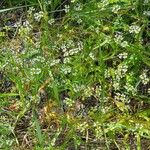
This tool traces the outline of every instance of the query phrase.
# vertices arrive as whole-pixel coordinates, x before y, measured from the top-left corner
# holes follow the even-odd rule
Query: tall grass
[[[2,26],[0,32],[5,33],[1,37],[0,54],[0,84],[1,112],[0,130],[2,144],[0,145],[2,149],[8,149],[6,147],[28,149],[106,149],[145,149],[150,146],[149,140],[150,138],[150,122],[149,108],[150,82],[149,19],[149,4],[147,1],[133,0],[111,0],[99,1],[95,0],[89,1],[81,1],[75,0],[70,2],[66,1],[46,1],[42,0],[32,1],[22,1],[10,1],[6,4],[6,8],[0,10],[0,12],[3,16]],[[18,7],[23,13],[21,18],[16,18],[14,24],[7,25],[8,22],[14,21],[9,14],[17,15]]]

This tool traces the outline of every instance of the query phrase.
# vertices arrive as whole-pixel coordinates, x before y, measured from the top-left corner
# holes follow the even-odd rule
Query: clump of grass
[[[144,149],[149,146],[150,130],[149,120],[150,122],[149,104],[150,88],[149,37],[149,3],[132,0],[133,1],[99,1],[93,0],[89,2],[82,2],[74,0],[69,3],[59,1],[50,3],[45,1],[38,1],[39,7],[29,7],[25,14],[21,17],[12,25],[6,25],[2,27],[0,33],[5,33],[1,37],[2,45],[0,46],[1,58],[0,64],[1,70],[1,91],[1,125],[1,148],[13,147],[35,149],[115,149]],[[12,84],[7,91],[6,80]],[[7,24],[7,19],[4,18],[3,24]]]

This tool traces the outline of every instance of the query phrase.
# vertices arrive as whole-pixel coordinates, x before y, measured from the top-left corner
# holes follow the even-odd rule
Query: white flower
[[[77,43],[79,51],[83,49],[83,43],[80,41]]]
[[[71,3],[73,3],[77,0],[71,0]]]
[[[53,60],[50,64],[50,66],[53,66],[59,63],[60,63],[60,59],[57,59]]]
[[[103,7],[107,6],[109,4],[109,0],[103,0],[102,3],[103,3]]]
[[[50,77],[53,78],[53,75],[51,70],[48,71]]]
[[[85,85],[81,85],[73,84],[73,91],[75,92],[79,92],[85,89],[86,88]]]
[[[86,122],[84,122],[80,124],[77,124],[77,128],[80,132],[84,132],[88,126],[88,123]]]
[[[66,57],[69,56],[70,52],[69,54],[69,51],[67,51],[63,54],[65,58]]]
[[[40,21],[43,17],[44,16],[44,12],[42,11],[39,12],[34,14],[34,18],[37,22],[41,22]]]
[[[146,71],[145,71],[139,76],[140,78],[142,83],[145,85],[150,81],[150,78],[147,77]]]
[[[106,69],[104,74],[105,78],[110,78],[112,75],[114,71],[112,68],[107,68],[109,69]]]
[[[126,59],[128,55],[128,53],[124,52],[122,53],[121,53],[117,56],[121,59]]]
[[[75,101],[69,98],[65,98],[64,103],[68,106],[70,107],[74,105],[73,104],[75,103]]]
[[[81,49],[75,48],[73,49],[72,49],[69,51],[69,55],[73,55],[78,53],[80,50]]]
[[[97,121],[93,123],[93,127],[95,128],[95,132],[96,136],[95,134],[96,138],[100,138],[103,134],[102,128],[101,127],[101,123],[100,123]]]
[[[34,43],[36,48],[39,49],[41,44],[40,42],[36,42]]]
[[[39,62],[44,63],[45,62],[45,58],[41,56],[38,56],[32,60],[35,62]]]
[[[41,73],[41,69],[39,68],[32,68],[30,71],[31,75],[39,75]]]
[[[125,47],[129,46],[127,41],[124,41],[119,44],[123,47]]]
[[[148,88],[148,94],[150,94],[150,88]]]
[[[85,97],[89,97],[92,96],[92,88],[88,87],[84,89],[84,95]]]
[[[128,97],[124,94],[118,93],[116,93],[115,98],[115,100],[125,102],[129,102],[129,101]]]
[[[32,14],[35,10],[35,8],[34,7],[30,7],[28,11],[26,12],[30,15],[32,15]]]
[[[61,67],[61,72],[65,74],[67,74],[71,72],[71,68],[72,67],[66,66],[62,68]]]
[[[52,25],[55,21],[53,18],[49,20],[48,23],[50,25]]]
[[[77,12],[78,11],[82,10],[83,6],[80,4],[78,2],[74,8]]]
[[[14,26],[14,27],[18,28],[16,27],[21,27],[21,22],[19,21],[15,23]]]
[[[49,5],[53,2],[50,0],[49,0],[45,1],[46,6],[47,5]]]
[[[77,21],[77,23],[81,24],[83,22],[81,18],[80,17]]]
[[[141,28],[137,25],[133,25],[129,27],[129,31],[130,33],[134,33],[138,34],[141,30]]]
[[[58,33],[57,36],[57,37],[61,38],[62,36],[63,35]]]
[[[150,11],[144,11],[143,14],[147,16],[150,16]]]
[[[123,87],[128,91],[126,92],[131,92],[133,96],[134,95],[135,95],[137,91],[138,90],[131,85],[132,84],[126,83],[127,84]]]
[[[120,43],[123,39],[123,36],[121,32],[117,32],[115,35],[115,41],[116,43]]]
[[[124,64],[121,64],[117,67],[119,68],[115,71],[116,79],[118,80],[123,77],[124,77],[126,73],[128,70],[128,66]]]
[[[67,43],[67,47],[75,46],[74,45],[74,44],[73,40],[68,40]]]
[[[94,61],[95,59],[95,57],[93,53],[91,51],[89,55],[91,59],[92,58]]]
[[[115,5],[112,10],[112,12],[116,13],[117,14],[120,9],[120,6],[119,5]]]
[[[118,81],[114,81],[113,84],[113,86],[115,90],[119,90],[120,89],[120,85]]]
[[[149,0],[144,0],[144,4],[148,4],[149,2]]]
[[[65,12],[68,13],[70,9],[70,6],[69,5],[65,5]]]
[[[96,86],[95,92],[97,96],[100,96],[100,94],[102,90],[101,86]]]

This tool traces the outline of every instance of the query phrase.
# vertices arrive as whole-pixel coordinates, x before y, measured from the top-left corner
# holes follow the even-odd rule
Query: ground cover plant
[[[0,149],[8,149],[63,150],[106,150],[125,150],[146,150],[150,149],[150,0],[53,0],[25,0],[19,1],[9,0],[0,2],[0,87],[0,144]]]

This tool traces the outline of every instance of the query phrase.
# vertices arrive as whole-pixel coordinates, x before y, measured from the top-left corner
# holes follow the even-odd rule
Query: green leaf
[[[7,97],[18,96],[20,94],[16,93],[0,93],[0,97]]]

